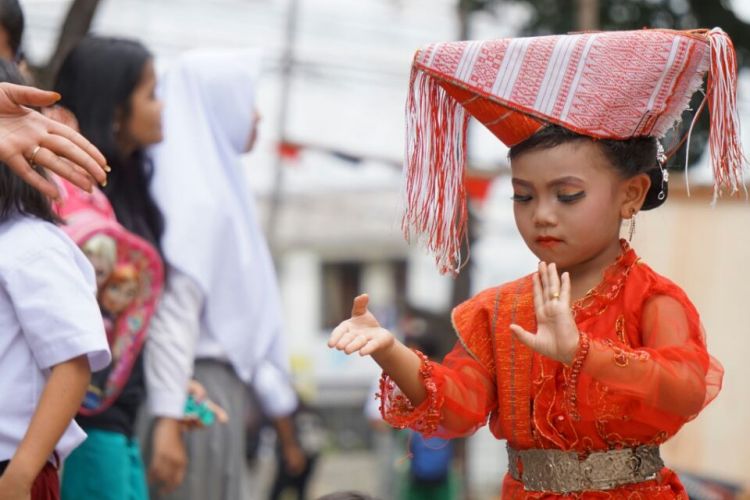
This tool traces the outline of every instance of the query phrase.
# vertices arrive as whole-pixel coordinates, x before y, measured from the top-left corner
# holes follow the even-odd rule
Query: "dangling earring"
[[[628,241],[632,243],[632,239],[635,232],[636,222],[636,212],[633,208],[629,224],[629,228]]]
[[[660,168],[662,178],[661,183],[661,187],[660,191],[657,196],[659,201],[663,201],[667,197],[666,190],[666,186],[669,180],[669,173],[666,167],[667,157],[664,150],[663,146],[659,140],[657,140],[657,163],[659,170]]]

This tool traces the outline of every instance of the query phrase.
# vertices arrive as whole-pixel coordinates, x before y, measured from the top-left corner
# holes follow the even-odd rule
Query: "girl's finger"
[[[536,352],[536,345],[537,339],[535,335],[527,331],[518,325],[512,324],[511,323],[510,328],[513,333],[520,342],[528,347]]]
[[[367,307],[369,299],[367,294],[361,294],[354,299],[353,304],[351,315],[353,317],[364,315],[367,311]]]
[[[207,395],[205,387],[201,384],[195,380],[191,380],[188,384],[188,393],[193,395],[196,402],[200,403],[205,399]]]
[[[348,344],[344,350],[345,354],[351,354],[356,351],[359,350],[369,342],[369,338],[364,335],[358,335]]]
[[[337,326],[332,332],[329,338],[327,345],[331,348],[335,347],[338,342],[341,338],[349,329],[348,322],[343,322]]]
[[[545,299],[542,290],[542,286],[540,280],[539,273],[534,273],[532,277],[533,289],[533,296],[535,311],[538,319],[543,313],[543,308],[545,303]]]
[[[549,291],[548,270],[548,265],[544,262],[540,262],[539,267],[539,275],[541,282],[542,290],[541,290],[544,298],[546,301],[549,297],[548,295]]]
[[[348,345],[356,336],[350,329],[343,335],[335,345],[336,349],[340,350],[344,350]]]
[[[375,352],[380,346],[380,341],[376,338],[371,338],[359,351],[360,356],[365,356],[370,355]]]
[[[564,272],[561,278],[560,299],[566,307],[569,307],[571,303],[571,284],[570,277],[568,272]]]
[[[556,294],[559,299],[560,291],[560,280],[555,263],[553,263],[548,266],[548,278],[549,288],[548,292],[553,299]]]
[[[222,407],[210,400],[206,402],[209,408],[214,414],[218,422],[222,424],[229,422],[229,415]]]

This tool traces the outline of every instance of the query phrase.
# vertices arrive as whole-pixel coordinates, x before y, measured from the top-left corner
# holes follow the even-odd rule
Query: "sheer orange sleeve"
[[[493,375],[467,352],[460,343],[457,343],[441,364],[431,361],[424,357],[420,373],[429,397],[415,408],[385,373],[381,379],[381,412],[385,420],[391,425],[397,428],[410,428],[426,436],[437,435],[446,438],[451,438],[469,435],[486,423],[490,412],[496,408],[496,391]]]
[[[696,415],[719,393],[723,372],[721,365],[707,353],[702,327],[697,314],[692,307],[669,295],[654,295],[646,301],[642,310],[641,333],[642,347],[630,347],[608,340],[593,338],[584,333],[574,365],[579,362],[583,373],[607,385],[610,389],[635,400],[640,404],[634,406],[633,421],[648,423],[658,419],[679,427]]]

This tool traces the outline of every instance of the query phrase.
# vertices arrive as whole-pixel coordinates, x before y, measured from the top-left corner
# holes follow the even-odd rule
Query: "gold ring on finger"
[[[559,299],[560,295],[560,293],[558,292],[553,292],[551,295],[551,299],[554,300],[555,300]]]
[[[32,165],[36,164],[35,163],[35,158],[39,151],[40,151],[41,147],[40,145],[37,145],[33,150],[29,158],[29,163]]]

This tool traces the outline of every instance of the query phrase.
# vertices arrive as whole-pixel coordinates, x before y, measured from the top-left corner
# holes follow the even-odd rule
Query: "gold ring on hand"
[[[560,293],[558,292],[553,292],[550,297],[552,300],[556,300],[559,299],[560,295]]]
[[[33,150],[29,158],[29,163],[33,166],[35,163],[35,158],[39,151],[40,151],[41,147],[40,145],[37,145]]]

